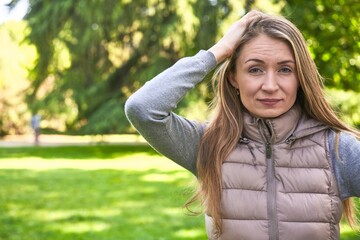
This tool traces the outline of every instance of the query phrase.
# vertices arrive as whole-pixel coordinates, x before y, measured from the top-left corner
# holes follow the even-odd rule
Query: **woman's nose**
[[[275,91],[279,88],[276,77],[276,74],[272,72],[268,72],[264,77],[264,81],[262,86],[262,90],[267,91]]]

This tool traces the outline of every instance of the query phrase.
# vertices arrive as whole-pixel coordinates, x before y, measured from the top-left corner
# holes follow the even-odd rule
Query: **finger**
[[[247,24],[254,20],[254,19],[261,18],[264,14],[261,12],[257,10],[253,10],[249,12],[241,18],[245,23],[246,24]]]

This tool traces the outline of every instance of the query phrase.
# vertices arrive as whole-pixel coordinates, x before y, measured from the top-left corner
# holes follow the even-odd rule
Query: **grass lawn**
[[[132,239],[147,240],[154,239],[194,240],[206,239],[203,216],[197,217],[187,216],[182,204],[189,198],[194,179],[191,175],[172,162],[157,154],[147,146],[132,146],[99,145],[95,146],[0,148],[0,240],[7,240],[108,240]],[[354,240],[360,237],[345,225],[342,229],[342,239]]]

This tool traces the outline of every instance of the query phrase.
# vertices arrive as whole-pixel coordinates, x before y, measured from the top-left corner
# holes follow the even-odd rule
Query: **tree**
[[[30,117],[27,111],[27,107],[24,100],[24,91],[28,88],[29,84],[27,80],[27,68],[33,67],[33,62],[36,56],[35,49],[31,46],[23,42],[27,29],[26,22],[18,22],[12,21],[0,25],[0,44],[3,48],[0,52],[0,136],[11,134],[24,134],[29,128],[29,121]]]
[[[67,0],[52,2],[41,0],[30,0],[31,9],[26,18],[32,30],[28,36],[28,40],[36,46],[39,56],[35,67],[31,73],[31,87],[28,92],[27,100],[33,112],[40,112],[46,118],[62,118],[66,121],[67,129],[89,133],[110,133],[124,131],[129,126],[125,118],[123,110],[120,106],[134,90],[163,69],[171,65],[181,57],[190,54],[213,43],[216,37],[217,25],[231,12],[227,1],[192,1],[188,0],[180,1],[159,1],[145,0],[120,2],[116,0],[81,0],[77,1]]]
[[[283,6],[282,13],[293,21],[301,30],[308,42],[309,48],[321,74],[325,79],[326,91],[329,100],[334,108],[340,113],[339,117],[349,124],[359,128],[360,124],[359,108],[360,104],[360,54],[360,4],[355,0],[318,0],[314,1],[296,0],[288,0],[284,1],[279,1]]]
[[[214,43],[230,23],[239,18],[253,7],[275,12],[279,9],[301,29],[308,41],[310,49],[321,73],[327,78],[326,84],[330,87],[360,90],[359,80],[359,6],[348,1],[320,0],[312,1],[276,0],[277,8],[270,10],[270,1],[260,0],[246,0],[240,2],[235,0],[142,0],[134,1],[102,0],[65,0],[59,1],[29,0],[31,8],[25,18],[31,30],[27,36],[27,40],[36,47],[38,55],[36,63],[30,74],[31,83],[27,93],[27,103],[33,113],[37,112],[50,123],[49,127],[79,133],[117,133],[126,131],[130,128],[122,107],[129,95],[147,81],[182,57],[195,54],[199,49],[206,49]],[[201,106],[206,107],[205,103],[212,97],[206,80],[198,86],[198,91],[193,91],[180,103],[178,111],[182,113],[189,113],[188,109]],[[9,5],[14,6],[19,0],[12,0]]]
[[[326,79],[325,83],[328,87],[332,87],[340,89],[360,91],[360,23],[360,5],[357,0],[317,0],[313,1],[299,0],[276,1],[285,3],[283,8],[282,13],[293,21],[301,30],[308,42],[309,47],[320,72]]]

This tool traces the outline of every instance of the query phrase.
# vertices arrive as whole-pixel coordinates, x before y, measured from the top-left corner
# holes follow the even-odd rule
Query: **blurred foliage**
[[[30,75],[31,85],[27,98],[29,105],[33,112],[38,112],[46,119],[57,118],[61,115],[68,116],[66,120],[66,129],[70,131],[77,131],[81,133],[105,133],[122,132],[129,128],[123,110],[119,110],[129,95],[147,80],[151,78],[183,56],[194,54],[198,49],[210,46],[215,41],[216,31],[219,21],[228,15],[231,9],[227,1],[157,1],[149,0],[129,1],[107,0],[86,0],[75,1],[67,0],[52,2],[40,0],[30,0],[31,9],[25,18],[32,30],[28,36],[28,40],[36,46],[39,56],[35,67]]]
[[[340,118],[348,124],[360,129],[360,92],[340,90],[342,89],[328,88],[330,89],[326,89],[327,97],[330,102],[334,107]]]
[[[326,79],[326,86],[331,87],[340,88],[339,89],[360,91],[360,5],[358,0],[316,0],[312,1],[302,0],[285,0],[286,3],[281,12],[297,25],[307,40],[311,52],[320,72]]]
[[[39,113],[42,117],[42,127],[70,133],[89,134],[119,133],[132,131],[123,111],[123,104],[130,95],[147,81],[182,57],[192,55],[201,49],[207,49],[219,39],[230,24],[244,15],[246,11],[255,8],[272,13],[280,12],[292,20],[301,30],[308,41],[309,47],[322,75],[326,76],[326,85],[332,88],[359,91],[360,42],[359,37],[359,4],[355,4],[354,0],[345,1],[321,0],[312,1],[278,0],[271,1],[259,0],[185,0],[181,1],[167,0],[141,0],[137,1],[121,0],[65,0],[59,1],[29,0],[30,7],[25,19],[28,27],[23,26],[20,33],[16,26],[1,25],[0,32],[6,26],[17,32],[12,39],[0,37],[5,47],[10,45],[9,50],[24,55],[23,47],[32,48],[31,58],[26,56],[26,70],[30,69],[26,86],[17,91],[18,103],[13,102],[15,98],[2,94],[0,107],[2,116],[0,123],[1,134],[8,134],[16,131],[23,132],[30,113]],[[211,98],[209,81],[204,81],[179,104],[178,113],[203,121],[207,117],[206,104]],[[8,68],[8,57],[16,55],[4,52],[0,56],[0,77]],[[343,108],[348,102],[340,103],[340,99],[333,103],[348,116],[348,121],[354,121],[351,107]],[[5,80],[0,79],[0,91],[7,92],[9,84],[4,84]],[[26,78],[20,70],[12,69],[14,75]],[[19,1],[15,0],[9,2],[10,7],[14,7]],[[7,81],[13,82],[12,77],[6,76]],[[26,34],[26,42],[22,41]],[[21,127],[13,127],[14,123]]]
[[[0,53],[0,135],[11,134],[23,134],[29,127],[28,121],[30,119],[25,102],[24,95],[25,90],[29,87],[29,83],[27,79],[27,68],[32,68],[36,53],[34,47],[31,46],[23,42],[27,30],[25,22],[10,22],[0,26],[0,46],[2,46]]]

